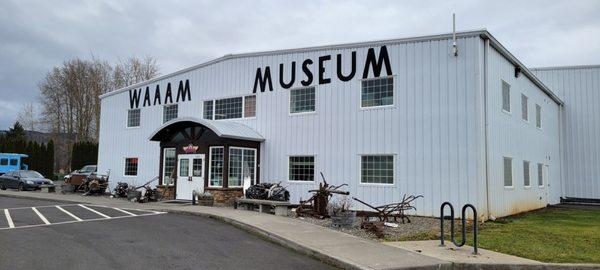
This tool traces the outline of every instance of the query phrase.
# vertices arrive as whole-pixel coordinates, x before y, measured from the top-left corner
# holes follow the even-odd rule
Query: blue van
[[[25,164],[24,161],[25,158],[28,158],[28,155],[23,154],[7,153],[0,153],[0,175],[2,175],[6,173],[7,172],[17,170],[28,170],[28,165]]]

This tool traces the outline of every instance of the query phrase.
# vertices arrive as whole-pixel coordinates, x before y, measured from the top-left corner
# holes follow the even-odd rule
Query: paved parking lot
[[[98,205],[72,204],[24,199],[0,197],[0,269],[199,269],[335,269],[320,262],[304,256],[223,223],[205,218],[135,209],[114,208]]]

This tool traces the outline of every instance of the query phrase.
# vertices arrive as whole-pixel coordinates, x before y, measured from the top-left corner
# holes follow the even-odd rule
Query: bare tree
[[[24,104],[17,116],[17,121],[21,123],[23,127],[27,130],[34,131],[39,131],[39,118],[37,114],[38,113],[36,107],[33,102],[29,102],[29,103]]]
[[[117,89],[124,87],[156,77],[159,73],[156,59],[150,56],[147,56],[142,59],[131,57],[124,61],[120,61],[114,68],[113,79],[114,77],[114,88]]]

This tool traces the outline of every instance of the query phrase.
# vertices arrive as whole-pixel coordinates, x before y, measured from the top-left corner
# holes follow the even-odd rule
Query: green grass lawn
[[[479,235],[479,246],[482,248],[545,262],[566,263],[600,263],[600,210],[588,210],[568,209],[552,207],[507,218],[499,221],[487,222],[481,227]],[[472,234],[467,237],[471,240]]]

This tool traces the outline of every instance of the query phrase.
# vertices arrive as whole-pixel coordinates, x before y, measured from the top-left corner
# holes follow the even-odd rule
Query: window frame
[[[316,169],[317,159],[317,155],[315,154],[288,154],[287,157],[287,168],[286,173],[287,177],[286,178],[289,183],[306,184],[308,184],[315,183],[317,175],[316,174],[317,170]],[[295,180],[291,180],[290,170],[291,166],[291,160],[289,160],[293,157],[312,157],[313,159],[313,180],[311,181]]]
[[[396,158],[396,154],[392,153],[376,153],[374,154],[359,154],[358,165],[358,170],[359,186],[374,186],[391,187],[395,187],[397,182],[397,176],[396,167],[397,169],[396,163],[397,159]],[[365,156],[391,156],[392,158],[392,183],[367,183],[363,182],[362,175],[362,157],[364,157]]]
[[[209,149],[208,153],[209,159],[209,166],[208,183],[208,187],[223,187],[224,182],[225,168],[225,147],[223,146],[210,146]],[[219,148],[223,149],[223,158],[222,162],[223,162],[222,166],[221,179],[221,184],[219,185],[212,185],[211,181],[212,173],[212,149],[216,149]],[[227,166],[228,168],[229,170],[229,166]]]
[[[241,179],[239,187],[238,185],[229,185],[230,181],[229,176],[229,172],[231,167],[230,165],[231,161],[231,157],[230,153],[232,149],[238,149],[242,150],[242,178],[243,176],[244,166],[243,167],[244,159],[244,150],[252,150],[254,153],[254,169],[253,182],[256,183],[257,174],[257,170],[258,166],[257,161],[258,149],[254,148],[247,147],[231,146],[230,146],[227,153],[228,157],[227,180],[228,187],[232,187],[236,188],[243,187],[243,178],[242,179]]]
[[[174,181],[170,184],[166,184],[165,181],[165,175],[166,157],[167,159],[166,154],[167,150],[174,150],[175,152],[175,157],[174,155],[175,162],[173,166],[173,170],[174,172],[177,168],[177,148],[171,147],[166,147],[168,148],[163,148],[163,154],[162,173],[162,185],[169,186],[173,186],[175,183],[178,176],[176,174],[174,179],[171,179]]]
[[[511,90],[512,86],[507,82],[505,80],[501,79],[501,93],[500,91],[501,97],[501,110],[509,115],[513,114],[512,113],[511,94]],[[505,109],[504,102],[504,85],[507,85],[508,87],[508,110]]]
[[[290,116],[303,115],[312,114],[316,114],[317,112],[317,93],[316,86],[305,86],[307,87],[302,87],[290,88],[288,92],[288,113]],[[308,111],[292,112],[292,91],[293,91],[309,89],[311,88],[313,89],[314,97],[314,108],[312,111]]]
[[[529,118],[530,119],[528,110],[529,106],[529,97],[527,96],[523,93],[521,93],[521,118],[524,122],[528,123],[530,122]],[[525,108],[522,107],[525,106]],[[523,103],[524,102],[526,103]],[[526,110],[523,110],[524,109]]]
[[[528,189],[532,187],[531,182],[531,162],[527,160],[523,160],[523,184],[526,189]],[[526,183],[526,179],[528,182],[530,183]],[[527,167],[527,171],[526,173],[526,169]]]
[[[242,118],[240,119],[251,119],[256,118],[257,110],[257,99],[258,101],[257,95],[253,94],[251,95],[249,95],[243,96],[242,107]],[[249,97],[254,97],[254,115],[252,116],[246,116],[246,99]]]
[[[396,89],[396,75],[389,75],[387,76],[382,76],[374,78],[359,79],[358,81],[359,87],[359,99],[358,97],[359,106],[360,110],[384,109],[389,108],[394,108],[396,105],[397,90]],[[363,102],[362,93],[363,95],[362,83],[365,81],[384,79],[388,79],[389,78],[393,79],[392,80],[392,103],[387,105],[371,106],[363,106]]]
[[[545,165],[542,163],[537,163],[537,170],[538,176],[537,183],[539,188],[544,188],[545,186],[544,168]],[[541,185],[540,182],[540,178],[541,180]]]
[[[215,101],[214,99],[210,100],[204,100],[202,103],[202,119],[209,120],[214,120],[214,111]],[[206,104],[208,102],[210,102],[212,104],[211,107],[211,119],[205,118],[205,112],[207,107]]]
[[[139,174],[139,164],[140,160],[139,157],[125,157],[124,160],[124,168],[123,177],[137,177]],[[127,175],[127,160],[129,159],[137,159],[135,174],[136,175]]]
[[[141,127],[141,109],[139,108],[135,108],[137,109],[127,109],[126,118],[126,128],[129,129],[136,129]],[[129,123],[130,116],[130,112],[132,112],[133,111],[137,111],[139,112],[138,116],[138,125],[136,126],[130,126]]]
[[[514,179],[514,174],[513,157],[507,156],[503,156],[502,177],[503,183],[503,187],[506,189],[513,189],[515,188]],[[510,161],[510,165],[511,181],[510,186],[507,186],[506,183],[506,177],[505,173],[506,167],[505,163],[507,159]]]
[[[173,103],[169,104],[166,104],[162,106],[163,108],[163,124],[174,119],[178,118],[179,116],[179,108],[178,103]],[[176,107],[176,113],[175,117],[170,119],[167,122],[166,119],[166,112],[167,108],[171,108],[172,107]]]
[[[7,158],[0,158],[0,166],[8,166],[9,162],[9,159]]]
[[[542,106],[536,103],[535,105],[536,119],[536,128],[540,130],[542,130]]]
[[[250,95],[242,95],[222,97],[218,98],[208,99],[202,101],[202,119],[209,120],[222,121],[226,121],[244,119],[255,119],[257,114],[258,102],[258,97],[255,93]],[[234,99],[237,98],[241,98],[242,102],[241,103],[241,117],[237,118],[216,119],[216,101],[221,100],[230,99]],[[252,96],[253,96],[255,100],[255,112],[254,116],[245,117],[246,111],[246,98]],[[212,102],[212,114],[210,119],[205,118],[206,102]]]

